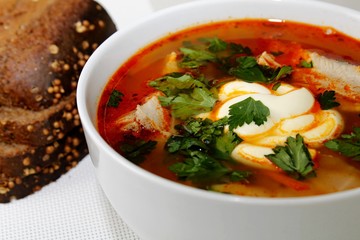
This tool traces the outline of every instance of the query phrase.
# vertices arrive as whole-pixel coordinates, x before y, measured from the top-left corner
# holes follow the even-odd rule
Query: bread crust
[[[91,0],[69,0],[65,3],[59,0],[18,1],[13,0],[0,0],[0,39],[0,105],[35,110],[40,110],[56,104],[76,90],[78,78],[85,62],[97,47],[101,43],[116,30],[115,26],[108,14],[100,5]]]
[[[99,44],[116,31],[115,25],[105,10],[98,4],[91,0],[38,0],[34,1],[26,0],[0,0],[0,203],[8,202],[12,199],[20,199],[38,190],[45,185],[55,180],[77,164],[88,152],[87,146],[76,107],[76,89],[79,76],[84,64]]]
[[[85,139],[81,127],[79,127],[74,129],[62,139],[43,146],[34,146],[19,144],[10,144],[0,143],[0,149],[1,153],[0,158],[0,179],[7,179],[13,177],[24,177],[36,173],[40,169],[47,166],[69,154],[79,155],[78,147],[83,145]]]
[[[4,106],[0,106],[0,142],[26,144],[34,146],[38,146],[45,145],[63,138],[69,131],[75,127],[80,125],[80,121],[76,105],[76,97],[74,92],[57,104],[43,110],[39,111],[26,110],[21,108],[8,107]]]
[[[35,146],[42,146],[63,138],[69,131],[75,127],[80,126],[80,121],[76,105],[76,94],[72,93],[57,104],[43,110],[39,111],[26,110],[21,108],[8,107],[4,106],[0,107],[0,142],[13,143],[25,144]]]
[[[16,161],[13,163],[22,164],[23,173],[18,176],[5,176],[5,173],[0,174],[0,203],[7,203],[14,199],[21,199],[39,190],[44,186],[58,179],[62,175],[78,164],[78,163],[88,152],[85,140],[83,134],[78,132],[78,128],[74,133],[76,137],[74,135],[67,138],[67,144],[64,146],[72,146],[70,151],[65,150],[64,148],[58,149],[56,157],[48,161],[43,161],[40,156],[32,155],[32,162],[30,165],[26,166],[19,162]],[[74,145],[73,143],[75,138],[77,139],[78,143]]]

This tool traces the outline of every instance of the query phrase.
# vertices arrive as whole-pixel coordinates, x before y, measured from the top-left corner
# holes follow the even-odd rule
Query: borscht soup
[[[173,33],[141,49],[123,64],[109,80],[100,98],[97,114],[97,126],[101,136],[118,152],[127,159],[150,172],[178,183],[206,190],[238,195],[261,197],[291,197],[319,195],[360,188],[360,41],[343,34],[335,29],[276,19],[242,19],[204,24]]]

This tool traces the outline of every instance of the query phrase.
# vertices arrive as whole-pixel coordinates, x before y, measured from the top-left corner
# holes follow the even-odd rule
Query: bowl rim
[[[105,50],[112,47],[115,42],[133,28],[141,27],[143,23],[160,17],[161,18],[175,11],[183,11],[188,8],[205,4],[240,2],[251,2],[272,4],[269,2],[282,2],[290,4],[294,4],[309,5],[321,8],[335,8],[339,12],[360,20],[360,12],[349,8],[326,2],[319,1],[279,0],[209,0],[207,1],[198,1],[182,4],[157,11],[126,26],[122,30],[115,33],[102,43],[89,58],[82,71],[79,79],[76,99],[79,113],[82,124],[88,138],[91,138],[94,143],[109,154],[115,161],[118,164],[140,177],[159,185],[168,190],[180,192],[180,194],[191,195],[198,198],[230,204],[239,203],[251,205],[268,206],[275,206],[280,205],[295,206],[316,204],[320,203],[341,201],[345,199],[360,198],[360,188],[322,195],[301,197],[285,197],[278,198],[256,197],[232,195],[209,191],[187,186],[161,177],[144,169],[129,161],[115,151],[101,136],[91,119],[86,101],[87,89],[89,87],[92,69],[95,69],[97,62],[95,59],[103,57]]]

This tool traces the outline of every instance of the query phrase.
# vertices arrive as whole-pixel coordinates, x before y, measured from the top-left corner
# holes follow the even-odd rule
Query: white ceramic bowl
[[[320,2],[306,1],[256,0],[239,1],[231,0],[217,1],[200,1],[160,11],[116,33],[97,49],[87,63],[81,75],[78,90],[78,107],[93,163],[95,167],[98,179],[106,195],[115,209],[124,221],[144,240],[231,240],[235,239],[254,240],[266,239],[287,240],[360,240],[360,227],[357,226],[360,221],[360,189],[316,197],[281,199],[272,199],[235,196],[204,191],[184,186],[156,176],[136,166],[118,154],[101,138],[96,128],[96,111],[99,97],[110,76],[133,54],[140,48],[171,32],[201,23],[212,21],[247,17],[287,19],[319,25],[327,25],[360,39],[360,13],[349,9]]]

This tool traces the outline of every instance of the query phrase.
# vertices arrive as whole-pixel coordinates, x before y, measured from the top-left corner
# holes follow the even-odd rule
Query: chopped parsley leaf
[[[188,156],[183,162],[179,162],[174,164],[169,167],[170,170],[176,174],[179,178],[183,178],[187,180],[196,181],[212,181],[217,179],[223,176],[228,173],[229,173],[229,169],[222,164],[214,158],[207,154],[200,151],[190,151]]]
[[[254,82],[271,83],[287,76],[292,72],[292,66],[286,66],[274,68],[267,66],[259,65],[254,57],[250,48],[242,46],[243,45],[231,42],[227,42],[215,37],[213,38],[203,38],[199,39],[200,44],[194,44],[190,42],[184,42],[184,46],[179,49],[182,54],[182,59],[178,65],[183,68],[196,69],[209,63],[214,63],[219,68],[231,75],[248,82]],[[274,54],[282,55],[282,51]]]
[[[189,89],[192,89],[198,87],[203,88],[207,88],[206,84],[203,79],[196,79],[190,74],[177,73],[175,72],[156,79],[150,82],[149,81],[149,86],[161,91],[167,96],[173,96],[186,91]]]
[[[242,140],[233,133],[231,132],[224,132],[224,128],[227,123],[227,117],[214,122],[209,119],[204,120],[195,118],[191,118],[184,123],[176,126],[178,134],[170,137],[165,146],[166,150],[173,154],[178,154],[184,157],[184,161],[171,165],[169,169],[175,173],[180,179],[202,182],[242,181],[252,174],[251,173],[233,170],[224,164],[224,161],[231,160],[230,155],[233,150]]]
[[[273,85],[272,89],[273,91],[277,91],[277,89],[281,86],[281,82],[277,82]]]
[[[216,37],[212,38],[203,38],[199,39],[200,44],[193,44],[190,42],[184,42],[184,47],[179,49],[182,54],[182,59],[178,65],[183,68],[195,69],[208,64],[209,62],[216,63],[222,65],[225,63],[228,63],[228,60],[239,54],[243,54],[250,55],[251,51],[248,47],[244,47],[240,44],[230,42],[230,43],[224,41]],[[219,67],[224,67],[223,65]]]
[[[283,66],[283,67],[275,69],[273,77],[272,76],[271,81],[276,81],[284,77],[285,76],[286,76],[292,72],[292,67],[290,66]]]
[[[236,59],[237,65],[231,67],[228,72],[231,75],[241,79],[247,82],[256,82],[271,83],[289,75],[292,71],[292,66],[284,66],[280,68],[271,68],[267,66],[263,66],[258,64],[255,57],[249,56],[243,56]]]
[[[157,142],[152,140],[146,141],[142,139],[131,139],[121,144],[119,149],[124,156],[126,158],[132,162],[136,164],[139,164],[145,160],[145,155],[150,153],[150,152],[156,148]]]
[[[206,89],[200,88],[195,88],[192,92],[188,93],[180,93],[176,96],[168,97],[159,96],[159,100],[162,106],[169,107],[172,111],[172,115],[177,118],[185,119],[193,115],[199,114],[201,113],[210,111],[213,107],[216,101],[216,98],[214,98],[212,93]]]
[[[281,51],[273,52],[275,51],[271,51],[270,53],[275,56],[279,56],[283,54],[285,53]]]
[[[228,46],[227,42],[224,41],[216,37],[212,38],[201,38],[200,41],[204,42],[209,44],[208,49],[210,52],[215,53],[219,52],[224,51],[226,50]]]
[[[208,150],[210,146],[220,145],[220,142],[217,143],[219,137],[222,137],[224,134],[224,128],[227,124],[227,117],[214,122],[209,119],[190,118],[183,123],[174,126],[178,133],[177,135],[171,137],[166,144],[166,148],[168,148],[168,151],[172,153],[176,152],[180,150],[188,150],[199,149]],[[233,143],[237,144],[234,138]],[[228,148],[234,144],[229,144]],[[192,148],[193,145],[196,148]],[[234,145],[232,148],[236,147]],[[225,148],[224,146],[220,148]]]
[[[230,175],[230,179],[232,182],[247,181],[252,174],[252,172],[248,171],[233,171]]]
[[[251,55],[252,53],[251,49],[249,47],[245,47],[240,44],[235,43],[231,42],[228,44],[231,55],[240,54]]]
[[[217,100],[215,90],[209,87],[204,79],[200,78],[195,79],[192,75],[188,74],[175,73],[173,74],[167,75],[150,82],[149,85],[163,92],[167,96],[159,96],[159,100],[162,106],[170,108],[173,116],[177,118],[184,119],[197,114],[210,111],[214,105]]]
[[[301,60],[298,66],[304,68],[313,68],[313,62],[312,61],[308,62],[305,60]]]
[[[179,152],[183,154],[187,154],[188,151],[201,149],[204,150],[208,150],[208,146],[198,138],[194,137],[174,136],[172,136],[167,140],[166,147],[169,153],[175,153]]]
[[[330,149],[334,151],[338,152],[347,157],[349,157],[353,159],[353,160],[360,161],[360,127],[354,127],[352,132],[349,134],[342,134],[340,138],[331,140],[325,142],[325,146]]]
[[[229,74],[236,77],[241,79],[247,82],[267,82],[267,80],[257,63],[255,57],[248,56],[244,56],[236,59],[236,62],[239,64],[236,66],[234,66],[229,69]]]
[[[226,166],[220,161],[208,154],[201,151],[191,151],[184,161],[176,163],[170,166],[169,169],[177,175],[180,179],[193,181],[196,182],[217,182],[219,183],[231,181],[234,182],[247,180],[251,176],[251,172],[247,171],[232,170]]]
[[[335,91],[331,90],[327,90],[317,96],[317,100],[319,101],[321,109],[323,110],[327,110],[336,107],[340,105],[340,103],[336,102]]]
[[[227,131],[220,136],[216,138],[215,139],[213,151],[214,151],[214,156],[220,159],[225,159],[223,160],[229,159],[232,152],[237,145],[242,142],[242,139],[235,134],[235,133],[231,131]]]
[[[310,155],[309,151],[304,142],[303,137],[298,133],[295,138],[293,137],[288,137],[285,146],[278,146],[273,149],[274,153],[265,156],[272,162],[291,176],[296,179],[303,179],[309,176],[314,176],[315,174],[314,168],[314,164]]]
[[[269,108],[264,105],[261,101],[255,101],[252,97],[248,97],[248,98],[240,102],[234,104],[230,106],[229,115],[230,115],[229,120],[229,125],[230,131],[245,124],[249,124],[254,121],[256,125],[262,125],[267,121],[267,117],[271,114]]]
[[[180,67],[187,68],[197,68],[205,65],[209,62],[215,62],[217,59],[215,54],[211,52],[204,50],[199,50],[187,48],[182,47],[184,48],[180,48],[180,52],[181,51],[183,55],[183,59],[180,63]]]
[[[119,91],[115,89],[111,92],[109,99],[107,103],[107,106],[112,107],[118,107],[119,103],[121,102],[124,95],[124,94]]]

